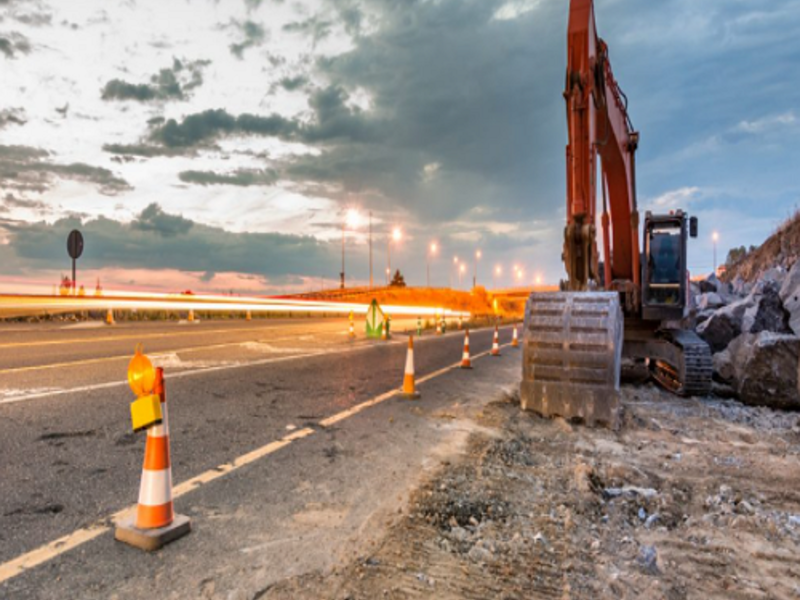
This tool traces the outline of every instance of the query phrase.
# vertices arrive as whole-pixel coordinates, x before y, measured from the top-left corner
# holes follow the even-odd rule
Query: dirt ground
[[[265,599],[475,598],[520,599],[800,599],[800,415],[742,406],[734,401],[677,399],[649,385],[623,388],[624,421],[620,431],[592,430],[560,420],[550,421],[520,412],[517,398],[506,396],[490,404],[475,417],[479,428],[470,436],[467,453],[443,465],[412,497],[411,503],[373,552],[326,574],[317,573],[281,582],[260,594]]]

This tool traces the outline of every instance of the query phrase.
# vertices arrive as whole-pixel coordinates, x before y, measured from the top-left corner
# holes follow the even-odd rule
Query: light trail
[[[249,298],[209,295],[191,295],[129,293],[106,293],[102,296],[0,295],[0,318],[26,316],[47,313],[118,310],[157,311],[185,311],[275,313],[287,313],[294,312],[319,314],[324,313],[366,315],[370,304],[277,298]],[[421,316],[469,317],[469,313],[440,307],[385,305],[381,309],[389,316]]]

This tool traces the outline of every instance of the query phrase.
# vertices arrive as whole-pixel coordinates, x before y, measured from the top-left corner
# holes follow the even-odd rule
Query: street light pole
[[[713,265],[714,273],[716,276],[717,268],[717,244],[719,237],[718,232],[714,231],[712,235],[713,247]]]
[[[342,248],[341,252],[342,256],[342,266],[340,275],[341,279],[340,288],[343,290],[345,287],[345,235],[346,221],[343,221],[342,228]]]
[[[481,251],[477,250],[475,254],[475,266],[473,280],[473,287],[474,289],[477,285],[477,276],[478,262],[482,255]]]
[[[372,211],[369,211],[369,265],[370,281],[369,286],[371,290],[374,284],[373,277],[373,258],[372,235]]]

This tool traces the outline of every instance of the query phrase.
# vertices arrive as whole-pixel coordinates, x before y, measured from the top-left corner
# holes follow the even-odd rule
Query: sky
[[[563,98],[568,1],[559,0],[0,0],[0,292],[51,288],[71,268],[65,245],[70,229],[80,228],[86,240],[77,280],[92,289],[98,279],[105,288],[255,293],[284,293],[336,286],[341,268],[342,224],[351,209],[362,216],[345,234],[345,269],[350,286],[369,282],[368,214],[372,213],[374,282],[384,282],[390,231],[399,226],[404,236],[391,247],[391,269],[400,268],[409,284],[425,285],[429,263],[432,285],[460,284],[453,257],[468,261],[461,285],[471,284],[478,249],[478,284],[511,286],[513,264],[523,268],[523,283],[556,282],[564,276],[561,251],[565,214],[565,110]],[[640,211],[683,209],[700,218],[700,238],[691,242],[689,265],[694,274],[713,269],[712,231],[719,231],[718,262],[732,246],[760,244],[800,202],[800,0],[596,0],[598,32],[608,42],[614,74],[628,97],[633,124],[641,133],[637,177]]]

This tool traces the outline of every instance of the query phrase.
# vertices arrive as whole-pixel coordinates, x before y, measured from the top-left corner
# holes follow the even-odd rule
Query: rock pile
[[[738,398],[746,404],[793,410],[800,410],[800,391],[798,387],[798,362],[800,358],[800,260],[788,272],[780,266],[764,272],[753,285],[739,278],[729,283],[720,281],[714,274],[703,281],[691,283],[697,318],[697,332],[709,345],[714,355],[714,376],[717,381],[731,387]]]

